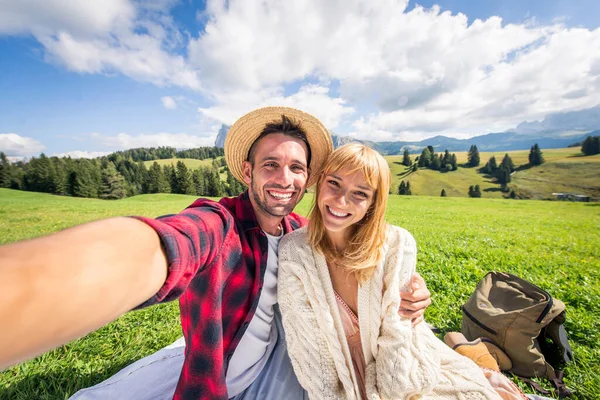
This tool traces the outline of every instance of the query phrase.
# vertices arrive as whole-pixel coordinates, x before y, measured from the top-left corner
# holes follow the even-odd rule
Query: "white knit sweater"
[[[500,399],[499,395],[493,390],[479,367],[470,360],[458,354],[443,343],[423,323],[412,329],[410,320],[399,316],[400,292],[405,290],[415,269],[416,259],[416,244],[411,234],[402,228],[390,226],[384,250],[384,258],[371,278],[360,286],[358,292],[358,313],[361,339],[366,365],[366,391],[368,399],[403,399],[416,398],[439,399]],[[309,245],[306,227],[284,236],[280,244],[279,253],[278,300],[280,305],[289,353],[295,373],[311,399],[360,399],[360,393],[326,261],[322,254],[313,251]]]

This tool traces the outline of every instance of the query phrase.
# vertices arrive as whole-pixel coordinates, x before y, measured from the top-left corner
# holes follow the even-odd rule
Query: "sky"
[[[260,106],[281,105],[299,108],[318,116],[332,133],[379,141],[418,140],[438,135],[461,138],[512,129],[524,121],[538,121],[550,114],[588,109],[600,105],[600,2],[593,0],[566,1],[476,0],[463,1],[353,0],[254,0],[203,1],[177,0],[0,0],[0,150],[12,157],[29,157],[41,154],[92,157],[134,147],[171,146],[181,148],[212,146],[221,124],[232,124],[238,117]]]

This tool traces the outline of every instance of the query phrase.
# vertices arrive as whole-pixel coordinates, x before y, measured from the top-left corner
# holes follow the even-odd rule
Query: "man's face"
[[[274,217],[281,218],[291,213],[304,194],[309,174],[309,169],[307,163],[307,146],[300,140],[283,134],[275,133],[264,137],[255,145],[254,166],[248,160],[243,163],[244,179],[249,187],[249,193],[256,211],[269,218]]]

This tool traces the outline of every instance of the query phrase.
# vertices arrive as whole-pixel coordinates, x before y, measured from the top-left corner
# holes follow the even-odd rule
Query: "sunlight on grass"
[[[574,398],[592,399],[600,392],[600,378],[595,370],[600,363],[600,236],[600,207],[596,204],[491,199],[445,198],[421,196],[391,196],[387,216],[389,222],[406,228],[414,234],[418,244],[418,269],[426,280],[434,302],[427,312],[427,320],[445,331],[460,330],[460,308],[485,273],[492,270],[506,271],[530,280],[566,303],[567,312],[566,326],[576,359],[565,371],[567,384],[577,392]],[[0,399],[65,399],[79,389],[100,382],[130,363],[169,344],[181,335],[178,306],[176,302],[128,314],[96,332],[0,374]],[[193,201],[195,197],[163,194],[138,196],[120,201],[107,201],[62,197],[0,189],[0,242],[5,243],[49,233],[79,223],[112,216],[135,215],[156,216],[180,211]],[[308,194],[297,210],[304,215],[308,212],[312,195]]]

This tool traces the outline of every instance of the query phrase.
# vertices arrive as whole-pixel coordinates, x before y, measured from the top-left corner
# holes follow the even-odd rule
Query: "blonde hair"
[[[371,276],[382,257],[382,251],[388,226],[385,219],[389,189],[391,184],[391,173],[388,165],[384,158],[376,151],[364,145],[356,143],[351,143],[340,147],[333,152],[328,159],[320,175],[317,183],[308,226],[309,243],[312,247],[323,254],[328,261],[332,261],[355,274],[359,284],[365,281]],[[367,182],[375,191],[372,203],[363,219],[354,225],[354,230],[345,249],[340,254],[329,240],[326,234],[321,213],[318,207],[318,200],[322,185],[326,176],[342,169],[346,169],[351,173],[361,172]]]

